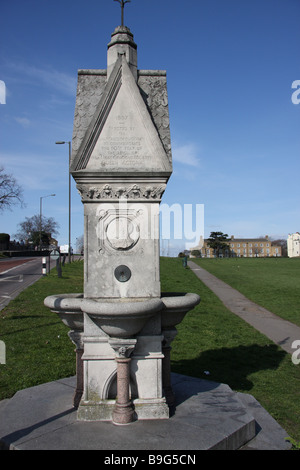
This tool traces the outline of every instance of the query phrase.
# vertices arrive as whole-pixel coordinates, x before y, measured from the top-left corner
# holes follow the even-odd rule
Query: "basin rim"
[[[88,314],[101,317],[101,316],[122,317],[138,317],[151,315],[163,309],[164,305],[160,298],[138,299],[132,299],[124,301],[120,299],[100,299],[84,298],[81,303],[81,307],[82,311]]]
[[[69,312],[80,313],[82,312],[81,308],[81,304],[83,299],[84,293],[68,293],[66,294],[61,294],[53,295],[49,296],[44,299],[44,305],[54,311],[62,311],[66,313]]]

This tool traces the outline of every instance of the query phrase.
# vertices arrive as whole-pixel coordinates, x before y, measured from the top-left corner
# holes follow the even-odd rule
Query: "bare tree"
[[[77,252],[83,254],[84,246],[84,235],[82,235],[76,239],[76,248]]]
[[[4,166],[0,166],[0,212],[1,212],[7,209],[12,211],[12,206],[15,205],[20,204],[21,207],[24,207],[25,205],[23,201],[23,190],[11,173],[5,173]]]
[[[286,257],[287,255],[287,240],[285,239],[278,239],[274,240],[273,238],[270,238],[271,244],[273,246],[281,246],[282,254],[283,257]]]
[[[18,224],[19,231],[14,235],[16,239],[30,242],[35,245],[41,244],[46,245],[50,244],[50,238],[59,233],[58,231],[59,225],[52,217],[48,218],[42,216],[42,220],[40,219],[40,215],[35,215],[30,218],[26,216],[25,221]]]

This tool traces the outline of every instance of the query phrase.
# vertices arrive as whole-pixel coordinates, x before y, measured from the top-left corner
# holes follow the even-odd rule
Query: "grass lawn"
[[[83,262],[75,262],[70,265],[66,264],[63,270],[63,277],[59,279],[55,268],[47,277],[42,278],[34,284],[23,291],[20,295],[10,302],[8,306],[0,312],[0,340],[4,341],[6,346],[6,365],[0,365],[0,399],[10,397],[18,390],[61,378],[70,376],[75,374],[75,357],[74,346],[67,336],[68,330],[56,314],[52,313],[43,303],[44,298],[51,294],[83,292]]]
[[[209,259],[191,259],[202,267],[239,291],[248,298],[283,318],[300,326],[300,258],[217,258]]]
[[[194,292],[200,294],[201,302],[194,310],[189,313],[178,327],[178,334],[172,345],[172,371],[192,376],[228,384],[233,390],[249,393],[255,397],[294,439],[300,440],[300,365],[294,365],[291,360],[291,356],[266,337],[228,310],[218,298],[198,279],[190,269],[183,269],[181,259],[171,258],[161,258],[161,275],[162,291],[172,291]]]
[[[285,352],[238,317],[227,310],[214,294],[199,281],[190,269],[184,269],[180,259],[161,258],[161,282],[163,291],[194,292],[201,296],[201,302],[193,311],[189,313],[178,327],[178,334],[172,345],[172,371],[229,384],[234,390],[252,394],[296,441],[300,441],[300,366],[292,364],[290,355]],[[75,358],[74,347],[67,335],[68,330],[57,316],[43,305],[43,299],[48,295],[61,293],[82,292],[83,262],[75,262],[63,268],[63,278],[58,278],[55,270],[27,289],[0,312],[0,339],[6,343],[6,365],[0,365],[0,399],[11,397],[17,390],[75,374]]]

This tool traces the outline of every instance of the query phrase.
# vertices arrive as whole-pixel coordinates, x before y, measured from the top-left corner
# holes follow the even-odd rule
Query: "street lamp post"
[[[69,146],[69,171],[68,169],[69,175],[69,244],[68,251],[69,263],[71,263],[71,175],[70,171],[71,151],[71,142],[69,141],[57,141],[56,144],[68,144]]]
[[[47,197],[56,196],[55,194],[51,194],[46,196],[40,197],[40,238],[39,236],[40,240],[40,250],[42,246],[41,238],[42,228],[42,199]]]

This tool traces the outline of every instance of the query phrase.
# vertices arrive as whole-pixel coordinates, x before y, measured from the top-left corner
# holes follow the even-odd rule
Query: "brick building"
[[[220,257],[277,257],[282,256],[282,247],[273,243],[268,236],[260,238],[236,238],[232,235],[230,239],[227,240],[228,248],[220,252]],[[191,249],[191,252],[195,250],[199,250],[201,254],[201,257],[210,258],[216,257],[215,256],[214,250],[207,245],[208,239],[204,239],[203,244],[200,242],[198,246]]]

